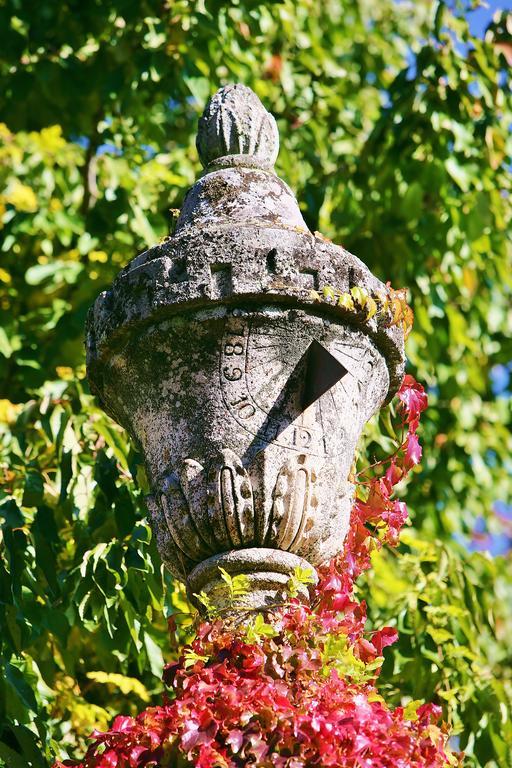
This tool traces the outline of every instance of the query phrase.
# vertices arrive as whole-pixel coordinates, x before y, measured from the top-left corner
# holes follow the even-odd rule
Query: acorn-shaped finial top
[[[273,116],[265,109],[260,100],[250,88],[241,84],[223,86],[209,101],[199,122],[196,144],[201,161],[204,167],[212,170],[218,167],[243,166],[271,170],[276,160],[279,148],[279,136],[276,122]]]

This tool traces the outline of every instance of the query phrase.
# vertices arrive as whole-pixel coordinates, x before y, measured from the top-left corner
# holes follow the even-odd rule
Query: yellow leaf
[[[0,122],[0,140],[3,142],[8,141],[6,140],[11,139],[12,135],[8,128],[6,124],[2,122]]]
[[[51,198],[50,202],[49,203],[49,210],[53,212],[56,212],[62,210],[63,206],[61,201],[57,198]]]
[[[354,301],[353,300],[349,293],[342,293],[338,298],[337,302],[338,306],[340,306],[350,311],[354,311],[355,309]]]
[[[57,366],[55,370],[56,370],[57,376],[61,379],[67,381],[73,380],[74,376],[73,369],[67,366]]]
[[[139,697],[143,702],[150,702],[150,695],[146,688],[139,680],[116,673],[108,673],[100,671],[92,671],[87,673],[87,677],[97,683],[111,685],[119,689],[125,695],[132,693]]]
[[[447,690],[438,690],[437,695],[446,701],[456,704],[458,697],[458,689],[449,689]]]
[[[377,312],[377,305],[376,301],[372,298],[368,297],[366,301],[366,305],[367,319],[370,320]]]
[[[92,262],[96,262],[105,263],[108,261],[108,257],[107,253],[101,250],[93,250],[89,252],[89,260]]]
[[[463,267],[463,283],[469,295],[472,296],[474,295],[478,286],[478,277],[476,267]]]
[[[79,701],[78,703],[70,703],[70,719],[73,731],[80,736],[89,736],[90,731],[93,727],[101,731],[107,730],[111,717],[107,710],[98,705]]]
[[[453,639],[453,634],[445,629],[433,627],[427,627],[427,633],[431,636],[435,643],[439,645],[443,643]]]
[[[423,702],[420,700],[411,700],[404,708],[404,715],[405,719],[410,720],[408,721],[414,722],[418,720],[417,710]]]
[[[38,205],[36,196],[33,190],[30,186],[23,184],[16,179],[9,187],[4,197],[5,201],[15,207],[18,211],[32,213],[38,210]]]
[[[414,314],[411,308],[406,304],[404,309],[404,313],[402,321],[402,326],[404,331],[405,339],[407,339],[412,329],[413,325],[414,318]]]
[[[322,290],[323,295],[324,299],[329,300],[334,300],[335,298],[335,293],[332,287],[328,286],[324,286]]]
[[[447,761],[449,766],[459,766],[460,764],[459,759],[456,754],[449,749],[449,747],[445,746],[444,748]]]
[[[36,143],[40,144],[41,148],[45,153],[54,154],[60,151],[66,147],[66,142],[62,135],[61,127],[59,125],[56,125],[45,128],[43,128],[40,133],[32,132],[30,135]]]
[[[427,732],[432,742],[433,743],[437,744],[438,741],[442,734],[440,729],[437,725],[430,724],[427,728]]]
[[[8,424],[13,423],[16,419],[18,414],[22,409],[22,405],[13,403],[7,399],[0,399],[0,422],[6,423]]]
[[[358,286],[355,286],[350,289],[350,292],[355,302],[359,304],[361,308],[364,308],[366,304],[369,297],[366,291],[362,288]]]
[[[403,309],[401,300],[395,297],[391,301],[392,320],[392,324],[397,324],[402,317]]]
[[[379,695],[375,690],[368,695],[368,701],[371,702],[376,702],[385,703],[385,701],[381,695]]]

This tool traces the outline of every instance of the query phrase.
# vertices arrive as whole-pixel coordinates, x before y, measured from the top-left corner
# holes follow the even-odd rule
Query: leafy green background
[[[372,623],[398,625],[401,640],[387,655],[380,686],[394,704],[424,698],[442,703],[470,766],[510,768],[512,761],[512,591],[511,556],[480,551],[474,525],[491,541],[507,535],[493,505],[511,500],[510,398],[493,390],[491,371],[506,377],[512,354],[510,205],[511,97],[509,85],[512,20],[499,12],[483,38],[469,34],[470,3],[396,2],[392,0],[285,0],[281,2],[201,0],[101,0],[50,2],[6,0],[0,4],[0,292],[0,439],[1,443],[0,646],[5,672],[0,681],[0,761],[11,768],[46,767],[55,755],[77,754],[94,725],[104,727],[116,712],[133,713],[161,696],[160,671],[188,630],[184,593],[163,574],[144,513],[145,473],[125,434],[101,412],[88,392],[84,369],[83,328],[87,307],[129,259],[167,234],[186,191],[200,169],[194,145],[196,121],[208,96],[224,83],[238,81],[251,86],[277,118],[283,142],[276,169],[297,193],[307,224],[359,255],[379,277],[409,291],[417,322],[408,343],[410,369],[428,388],[431,403],[423,424],[424,461],[406,490],[413,525],[405,531],[400,553],[381,552],[359,593],[368,597]],[[368,427],[360,465],[391,446],[385,416]],[[185,624],[169,636],[167,616],[180,611]]]

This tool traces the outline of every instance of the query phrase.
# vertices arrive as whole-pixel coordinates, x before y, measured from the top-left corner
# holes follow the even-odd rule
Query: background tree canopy
[[[278,121],[282,143],[276,170],[296,192],[308,225],[356,253],[382,279],[409,290],[416,321],[408,342],[409,370],[428,387],[430,403],[423,425],[424,460],[406,489],[412,524],[403,537],[400,556],[384,551],[375,556],[374,570],[360,586],[375,622],[397,625],[401,639],[388,653],[379,687],[394,704],[425,698],[442,704],[471,766],[509,768],[512,763],[512,567],[510,394],[512,388],[510,199],[512,18],[498,11],[484,35],[470,35],[471,4],[354,0],[237,0],[4,1],[0,5],[0,287],[0,436],[2,456],[0,475],[0,647],[5,673],[0,681],[0,761],[11,768],[44,767],[55,757],[80,750],[94,725],[102,729],[116,712],[132,713],[160,697],[162,665],[177,653],[169,638],[167,616],[180,611],[184,616],[173,642],[186,636],[188,608],[180,587],[163,574],[145,516],[146,481],[141,462],[123,433],[96,405],[85,384],[83,329],[88,306],[133,256],[169,233],[183,196],[200,169],[194,142],[197,119],[208,97],[223,83],[242,82],[253,88]],[[368,429],[360,465],[392,446],[384,415]]]

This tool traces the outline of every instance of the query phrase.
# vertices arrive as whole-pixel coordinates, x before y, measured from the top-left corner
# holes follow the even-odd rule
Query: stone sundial
[[[89,314],[87,344],[89,382],[107,412],[126,428],[144,456],[152,490],[147,502],[162,559],[175,576],[186,581],[191,596],[204,590],[218,606],[227,598],[219,566],[232,575],[246,573],[251,587],[241,603],[259,610],[279,599],[295,566],[318,567],[340,551],[348,528],[354,489],[348,478],[358,438],[366,421],[399,388],[404,364],[402,331],[326,303],[315,302],[312,291],[328,284],[343,292],[357,285],[369,294],[387,290],[353,254],[309,232],[292,191],[273,171],[279,140],[275,121],[252,91],[241,84],[221,88],[209,102],[199,123],[197,146],[205,172],[186,196],[173,237],[137,256],[98,298]]]

